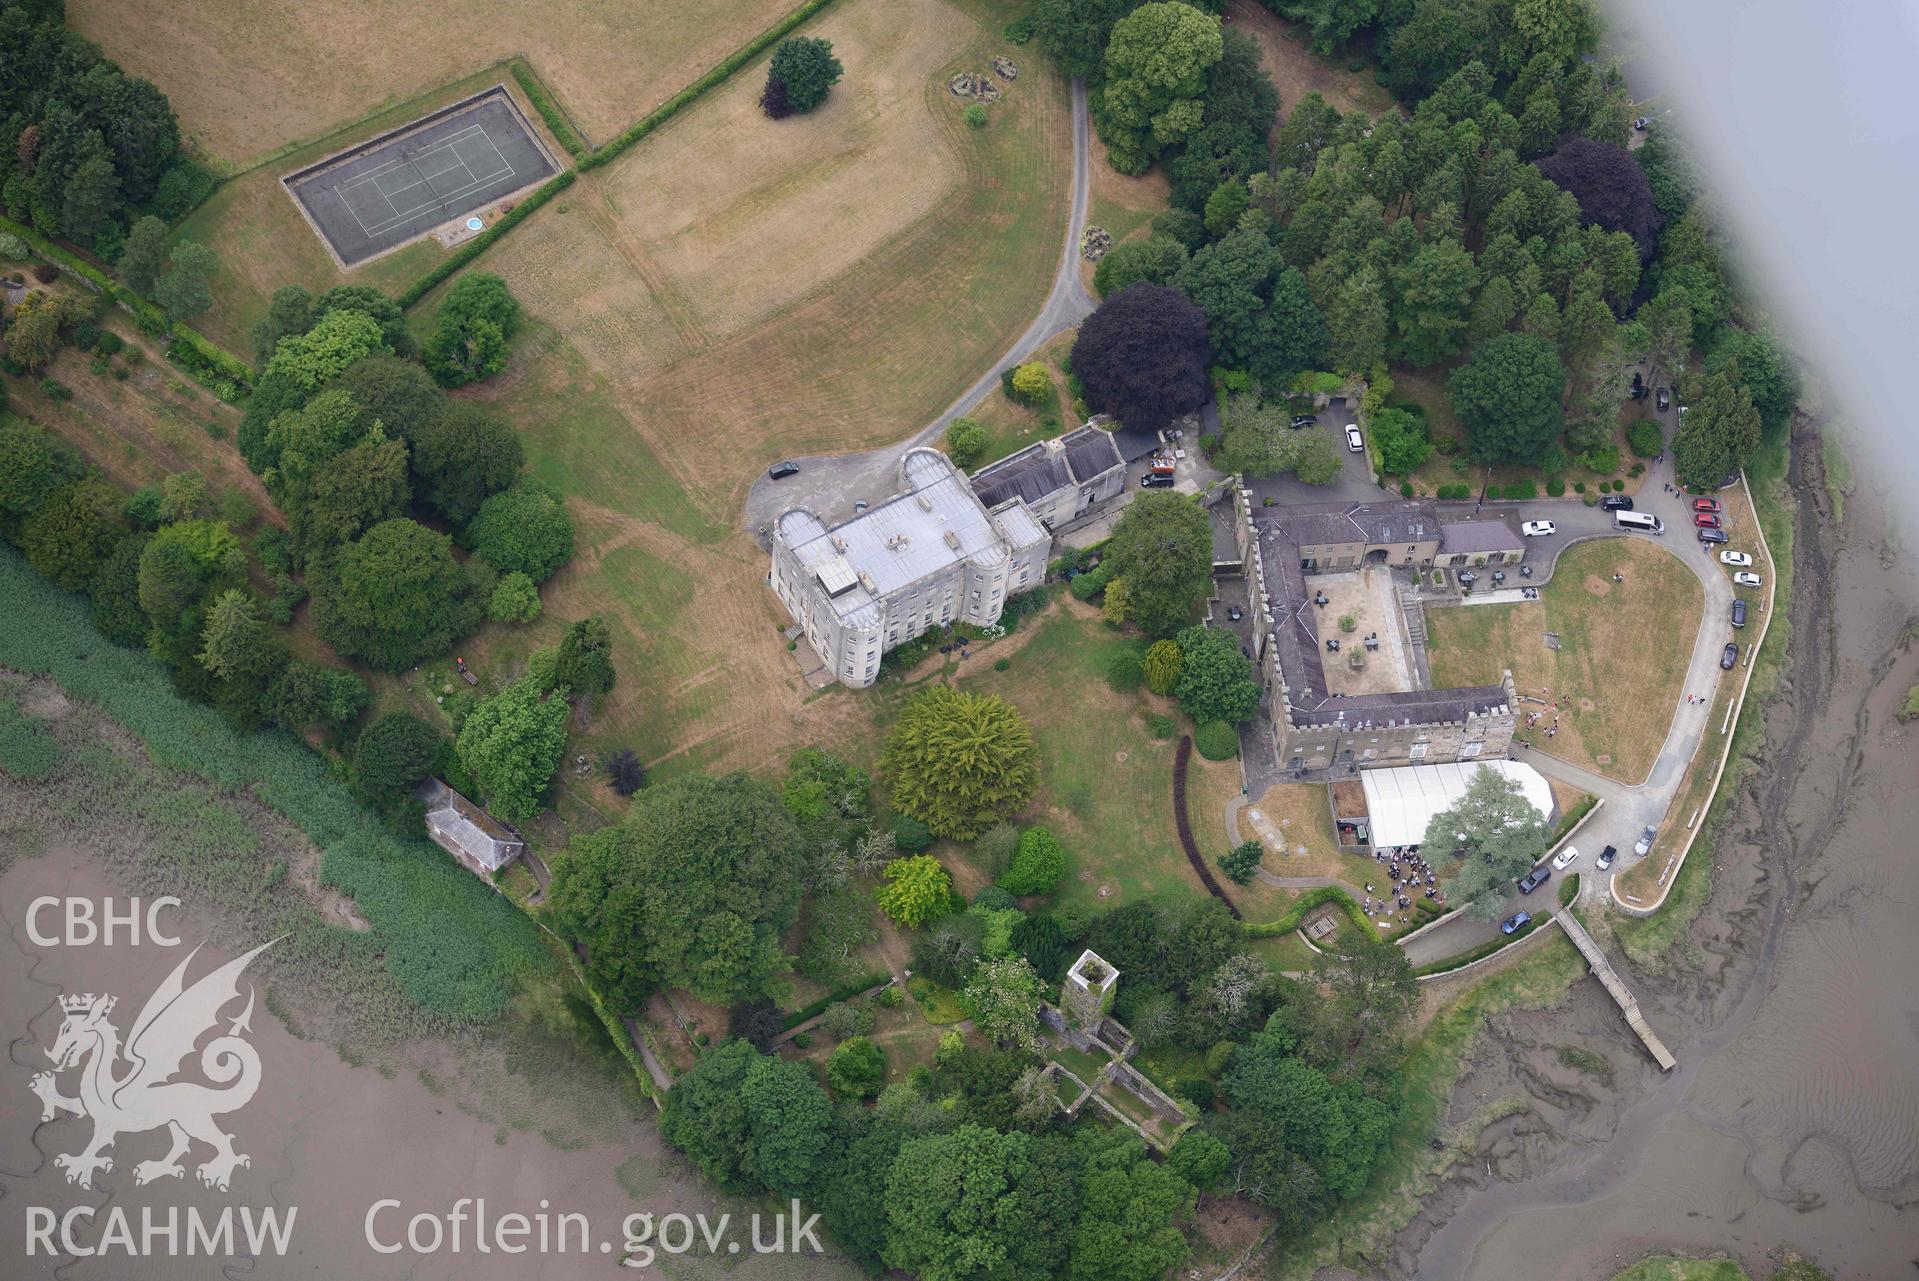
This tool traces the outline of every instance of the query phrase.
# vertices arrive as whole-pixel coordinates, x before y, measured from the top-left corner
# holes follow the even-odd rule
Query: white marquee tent
[[[1552,817],[1553,799],[1548,781],[1533,767],[1510,759],[1361,770],[1361,778],[1370,818],[1371,838],[1375,847],[1421,843],[1432,816],[1450,808],[1463,795],[1479,768],[1491,769],[1518,783],[1525,798],[1546,818]]]

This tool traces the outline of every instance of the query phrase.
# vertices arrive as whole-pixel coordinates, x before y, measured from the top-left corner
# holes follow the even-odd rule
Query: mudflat
[[[1535,1276],[1546,1258],[1555,1277],[1603,1279],[1647,1251],[1734,1252],[1753,1275],[1764,1275],[1767,1252],[1788,1243],[1840,1277],[1908,1276],[1919,1232],[1919,1060],[1910,976],[1919,968],[1919,930],[1913,929],[1909,836],[1919,822],[1919,794],[1912,789],[1912,738],[1895,714],[1919,672],[1919,657],[1906,642],[1919,592],[1910,558],[1898,558],[1882,496],[1862,490],[1846,501],[1842,523],[1828,509],[1818,437],[1802,427],[1794,448],[1792,487],[1799,500],[1790,656],[1779,696],[1767,710],[1757,769],[1741,792],[1712,862],[1712,898],[1654,975],[1629,971],[1630,980],[1656,1026],[1687,1030],[1673,1045],[1682,1067],[1663,1079],[1637,1051],[1594,984],[1578,984],[1567,1007],[1501,1019],[1480,1043],[1454,1097],[1455,1121],[1498,1098],[1522,1098],[1526,1107],[1492,1126],[1397,1241],[1388,1276]]]
[[[375,1063],[351,1063],[329,1043],[296,1035],[278,1016],[256,1006],[248,1035],[261,1063],[259,1090],[242,1108],[216,1119],[251,1163],[235,1172],[229,1192],[207,1189],[193,1175],[206,1150],[188,1155],[185,1176],[135,1185],[135,1165],[166,1153],[166,1131],[123,1134],[111,1150],[115,1164],[84,1190],[67,1182],[54,1157],[81,1149],[93,1123],[65,1115],[43,1124],[28,1081],[49,1066],[46,1054],[62,1024],[62,994],[111,993],[119,999],[109,1018],[125,1032],[157,983],[199,943],[188,977],[196,978],[233,958],[217,922],[169,910],[161,919],[180,945],[38,946],[28,941],[26,906],[41,895],[126,904],[127,890],[109,880],[83,846],[65,845],[15,860],[0,877],[0,1019],[8,1030],[9,1062],[0,1130],[0,1252],[17,1262],[9,1277],[119,1278],[205,1278],[222,1266],[203,1257],[74,1257],[27,1254],[28,1207],[42,1207],[57,1217],[84,1206],[97,1213],[76,1220],[75,1239],[88,1247],[99,1244],[112,1206],[125,1210],[138,1240],[143,1211],[215,1219],[224,1209],[293,1218],[286,1253],[263,1252],[247,1273],[255,1277],[580,1278],[617,1275],[627,1216],[732,1212],[741,1257],[715,1261],[695,1253],[679,1261],[694,1274],[721,1264],[742,1278],[850,1276],[853,1271],[831,1258],[753,1255],[744,1215],[762,1207],[727,1202],[661,1143],[649,1114],[602,1105],[585,1117],[548,1116],[548,1140],[536,1115],[516,1115],[486,1090],[464,1087],[475,1071],[511,1073],[513,1050],[492,1061],[498,1046],[426,1039],[395,1048]],[[460,1252],[453,1252],[447,1217],[463,1197],[484,1201],[488,1220],[519,1212],[537,1229],[540,1214],[580,1213],[591,1227],[586,1251],[573,1233],[568,1252],[478,1253],[469,1209]],[[368,1212],[387,1199],[400,1204],[375,1210],[371,1236],[383,1245],[405,1244],[410,1217],[423,1212],[440,1220],[440,1250],[382,1253],[369,1242]],[[57,914],[40,915],[41,934],[52,932]],[[74,1090],[73,1072],[61,1078],[63,1093]],[[556,1094],[578,1084],[555,1080]]]

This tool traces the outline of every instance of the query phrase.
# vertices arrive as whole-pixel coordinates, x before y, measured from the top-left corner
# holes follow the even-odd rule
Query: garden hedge
[[[1207,721],[1196,728],[1194,739],[1196,748],[1202,756],[1211,761],[1223,761],[1233,759],[1238,755],[1239,743],[1237,732],[1227,721]]]
[[[609,163],[712,88],[721,83],[810,18],[831,4],[834,0],[808,0],[804,4],[718,64],[651,113],[600,148],[580,159],[580,169],[588,169]]]
[[[1535,917],[1512,935],[1500,935],[1495,939],[1462,953],[1413,968],[1414,977],[1428,977],[1451,972],[1488,957],[1522,940],[1551,920],[1552,916],[1543,915]]]
[[[1355,900],[1344,890],[1336,886],[1323,886],[1306,891],[1283,916],[1274,921],[1266,923],[1248,923],[1245,927],[1246,935],[1254,938],[1277,937],[1297,930],[1307,914],[1316,908],[1329,903],[1337,903],[1356,927],[1369,932],[1376,928]]]
[[[183,323],[169,321],[162,310],[93,264],[66,250],[27,227],[0,217],[0,230],[17,236],[35,252],[59,269],[77,276],[93,288],[129,310],[147,327],[157,332],[170,333],[176,342],[183,342],[206,367],[236,384],[241,395],[252,388],[253,372],[250,364]],[[181,360],[182,364],[192,365],[190,360]]]
[[[589,149],[547,90],[527,64],[516,60],[511,65],[511,71],[516,81],[560,145],[577,160],[586,155]]]
[[[572,185],[577,176],[577,170],[565,170],[542,185],[479,235],[466,242],[399,294],[396,300],[403,309],[411,308],[433,289],[477,258],[495,241],[561,191]]]
[[[783,1030],[790,1030],[823,1012],[832,1005],[858,996],[889,981],[893,975],[884,970],[870,973],[850,984],[843,986],[786,1016],[783,1022]]]

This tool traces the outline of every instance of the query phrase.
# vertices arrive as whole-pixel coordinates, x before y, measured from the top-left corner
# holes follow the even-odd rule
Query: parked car
[[[1617,848],[1612,845],[1607,845],[1602,850],[1596,861],[1596,868],[1600,871],[1606,871],[1610,869],[1617,856]]]
[[[1760,575],[1749,571],[1738,571],[1733,574],[1733,581],[1738,586],[1757,589],[1763,586],[1763,581]]]
[[[1301,429],[1311,426],[1316,425],[1318,421],[1316,415],[1307,414],[1303,415],[1296,415],[1291,418],[1290,426],[1294,429]]]
[[[1579,858],[1579,852],[1576,847],[1568,845],[1555,855],[1552,861],[1553,870],[1563,871]]]
[[[1349,448],[1352,452],[1363,452],[1364,445],[1361,433],[1356,425],[1348,425],[1345,430]]]
[[[1699,528],[1696,533],[1701,544],[1723,544],[1729,540],[1724,530],[1716,528]]]
[[[1671,404],[1671,394],[1669,389],[1665,387],[1656,388],[1655,398],[1656,408],[1661,412],[1668,410]]]
[[[1551,870],[1543,865],[1534,869],[1518,882],[1518,889],[1521,894],[1530,894],[1550,878]]]
[[[1747,618],[1747,602],[1743,599],[1736,599],[1732,602],[1731,611],[1731,626],[1737,629],[1745,627]]]
[[[780,480],[800,473],[800,468],[796,463],[789,461],[780,461],[768,469],[768,477],[773,480]]]
[[[1721,520],[1717,514],[1707,511],[1695,511],[1694,517],[1696,527],[1716,529],[1721,528]]]
[[[1509,918],[1501,924],[1501,932],[1508,935],[1514,934],[1531,923],[1532,918],[1529,912],[1521,911]]]
[[[1749,567],[1754,563],[1752,555],[1742,552],[1728,549],[1719,552],[1719,559],[1724,564],[1743,568]]]
[[[1527,521],[1522,524],[1522,534],[1527,537],[1542,536],[1551,536],[1557,531],[1554,523],[1550,521]]]
[[[1732,670],[1736,665],[1738,657],[1738,645],[1733,642],[1728,642],[1723,648],[1720,660],[1722,670]]]
[[[1700,497],[1693,500],[1693,509],[1697,512],[1718,512],[1722,510],[1720,503],[1717,499],[1709,497]]]
[[[1646,826],[1635,844],[1634,849],[1636,855],[1643,856],[1649,852],[1656,837],[1656,828],[1652,826]]]
[[[1643,379],[1643,375],[1636,371],[1633,376],[1633,380],[1629,392],[1629,399],[1636,400],[1647,398],[1648,389]]]
[[[1637,131],[1643,132],[1648,130],[1652,122],[1649,117],[1642,116],[1634,119],[1633,124],[1633,128]]]
[[[1633,498],[1623,495],[1604,495],[1600,501],[1601,509],[1607,511],[1633,511],[1635,506]]]
[[[1151,471],[1141,476],[1140,482],[1141,488],[1170,487],[1175,483],[1175,477],[1172,473]]]

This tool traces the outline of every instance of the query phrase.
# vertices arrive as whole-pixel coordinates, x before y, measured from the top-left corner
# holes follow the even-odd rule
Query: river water
[[[1712,899],[1658,976],[1626,971],[1650,1020],[1679,1057],[1680,1069],[1664,1077],[1641,1054],[1595,983],[1580,982],[1567,1006],[1494,1021],[1453,1099],[1456,1122],[1494,1104],[1503,1113],[1377,1265],[1388,1275],[1439,1278],[1602,1278],[1649,1251],[1732,1252],[1760,1276],[1769,1252],[1788,1244],[1844,1279],[1913,1276],[1919,1255],[1919,829],[1913,733],[1895,714],[1919,674],[1919,654],[1909,642],[1919,587],[1881,497],[1863,488],[1832,512],[1816,438],[1801,426],[1792,473],[1800,504],[1788,676],[1766,714],[1764,748],[1716,854]],[[1567,1066],[1565,1046],[1601,1053],[1612,1076]]]

